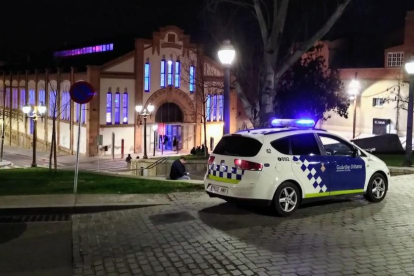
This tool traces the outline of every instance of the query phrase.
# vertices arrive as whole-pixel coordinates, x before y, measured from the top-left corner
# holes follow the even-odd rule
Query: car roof
[[[310,128],[285,127],[283,128],[264,128],[248,129],[236,132],[236,133],[230,135],[237,136],[239,135],[252,138],[263,141],[268,140],[272,141],[276,139],[296,134],[313,133],[327,133],[326,130]],[[336,136],[335,134],[330,133],[328,134]]]

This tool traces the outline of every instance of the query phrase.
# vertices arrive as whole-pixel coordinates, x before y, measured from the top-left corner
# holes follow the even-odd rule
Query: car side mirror
[[[354,148],[352,156],[354,157],[358,157],[359,155],[359,150],[356,148]]]

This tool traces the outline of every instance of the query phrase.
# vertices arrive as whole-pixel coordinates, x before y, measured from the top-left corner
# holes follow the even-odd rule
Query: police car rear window
[[[273,148],[274,148],[280,153],[288,155],[290,154],[290,144],[289,137],[285,137],[287,138],[284,138],[273,141],[270,143]]]
[[[238,156],[251,157],[256,156],[262,147],[262,143],[255,139],[247,137],[241,136],[227,136],[222,138],[215,148],[213,152],[214,154],[234,156]]]

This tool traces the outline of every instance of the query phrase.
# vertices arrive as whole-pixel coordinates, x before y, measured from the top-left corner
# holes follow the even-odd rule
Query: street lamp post
[[[224,119],[223,134],[230,134],[230,67],[234,59],[235,55],[235,51],[229,40],[225,40],[222,45],[218,52],[219,59],[222,64],[224,68],[224,80],[223,103],[223,115]]]
[[[410,56],[412,57],[409,59],[405,65],[405,68],[409,76],[409,96],[407,122],[406,145],[406,150],[405,157],[404,166],[411,167],[412,165],[412,144],[413,118],[414,84],[414,56]]]
[[[350,85],[349,86],[349,90],[348,92],[350,96],[350,99],[354,101],[353,120],[353,136],[352,134],[353,139],[355,139],[356,125],[356,113],[357,97],[359,93],[360,89],[360,84],[358,80],[357,80],[355,75],[355,79],[351,81]]]
[[[155,158],[156,140],[156,133],[158,126],[157,124],[154,124],[152,127],[154,134],[154,142],[153,155]]]
[[[32,162],[31,167],[37,167],[36,160],[36,153],[37,133],[37,121],[38,117],[44,118],[43,117],[43,115],[46,111],[46,106],[44,106],[42,102],[39,106],[34,106],[32,114],[29,113],[32,111],[32,107],[30,105],[26,105],[22,107],[22,110],[26,117],[27,118],[31,118],[33,121],[33,158]]]
[[[151,118],[151,114],[154,110],[154,106],[151,104],[150,104],[146,107],[148,108],[143,108],[142,104],[135,107],[137,114],[138,112],[138,117],[143,117],[144,121],[144,152],[143,159],[148,159],[147,152],[147,143],[146,126],[147,118],[148,114]]]

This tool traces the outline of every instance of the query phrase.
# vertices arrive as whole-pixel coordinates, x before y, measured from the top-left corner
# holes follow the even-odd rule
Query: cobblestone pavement
[[[393,178],[388,195],[382,203],[372,204],[359,197],[344,199],[309,205],[300,209],[290,218],[275,217],[263,209],[239,207],[217,199],[210,199],[203,193],[179,194],[170,194],[174,204],[170,205],[73,216],[73,239],[74,275],[258,275],[414,275],[414,192],[414,176],[401,176]]]

